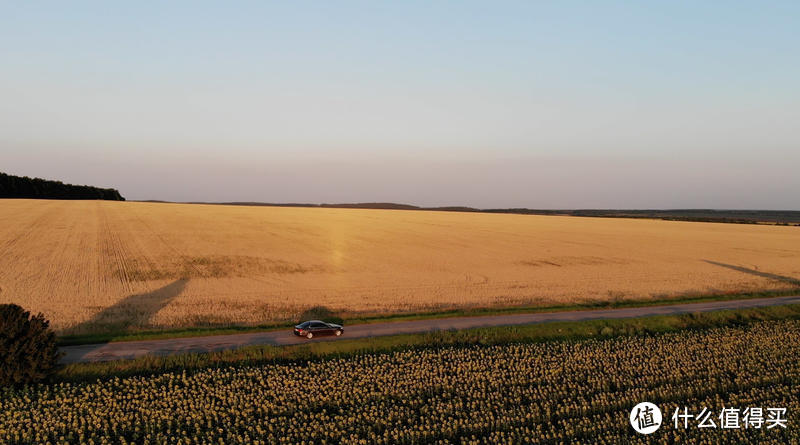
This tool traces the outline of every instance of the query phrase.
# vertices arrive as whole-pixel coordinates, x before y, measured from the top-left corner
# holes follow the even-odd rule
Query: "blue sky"
[[[800,117],[800,2],[159,2],[1,2],[0,19],[0,171],[118,188],[130,199],[296,202],[396,201],[423,205],[521,206],[547,208],[669,208],[682,207],[799,209]]]

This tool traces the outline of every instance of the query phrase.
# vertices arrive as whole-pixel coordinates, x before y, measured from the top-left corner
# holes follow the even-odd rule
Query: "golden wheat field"
[[[0,200],[0,303],[17,303],[34,312],[44,312],[59,333],[99,332],[108,329],[133,329],[229,324],[256,324],[297,319],[314,307],[349,315],[418,311],[481,306],[537,305],[629,298],[661,298],[686,294],[792,288],[800,277],[800,228],[792,227],[548,216],[383,210],[262,207],[93,201]]]

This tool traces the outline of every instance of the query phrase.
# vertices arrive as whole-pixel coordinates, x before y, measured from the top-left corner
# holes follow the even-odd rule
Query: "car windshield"
[[[299,325],[300,328],[305,328],[310,327],[308,326],[312,323],[307,321],[308,322],[305,322]]]

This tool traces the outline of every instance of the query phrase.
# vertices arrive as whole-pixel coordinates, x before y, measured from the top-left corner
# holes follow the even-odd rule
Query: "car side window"
[[[321,323],[313,323],[312,327],[317,328],[323,328],[328,327],[325,324]]]

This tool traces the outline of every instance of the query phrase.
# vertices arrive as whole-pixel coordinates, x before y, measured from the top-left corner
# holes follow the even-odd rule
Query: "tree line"
[[[100,188],[91,186],[66,184],[59,181],[47,180],[39,178],[22,177],[0,173],[0,198],[58,199],[79,200],[108,200],[125,201],[117,189],[110,188]]]

